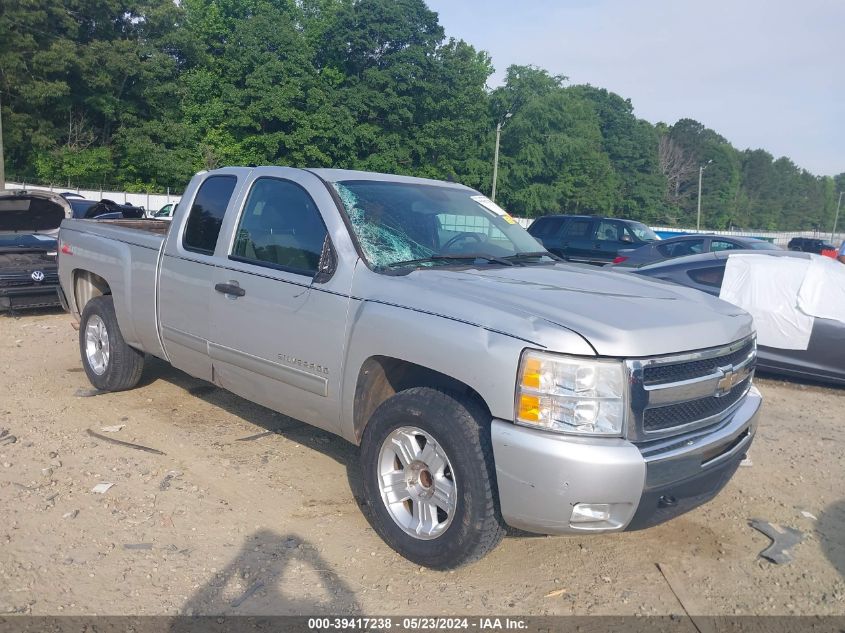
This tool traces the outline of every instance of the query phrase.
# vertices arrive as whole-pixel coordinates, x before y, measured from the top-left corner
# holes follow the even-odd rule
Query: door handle
[[[237,297],[241,297],[245,295],[245,290],[235,283],[219,283],[214,286],[216,291],[229,296]]]

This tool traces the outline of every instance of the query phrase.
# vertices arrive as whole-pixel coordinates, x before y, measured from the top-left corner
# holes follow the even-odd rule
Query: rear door
[[[658,244],[656,248],[663,258],[669,259],[699,254],[706,252],[707,238],[696,238],[684,238],[673,240],[669,240],[664,243]]]
[[[218,247],[219,265],[214,274],[214,291],[211,299],[212,333],[209,345],[215,383],[248,399],[322,428],[336,431],[339,423],[341,373],[352,270],[340,269],[330,276],[319,266],[330,260],[333,247],[321,208],[335,209],[324,184],[313,174],[300,170],[276,168],[254,171],[227,229],[230,239]],[[341,222],[337,213],[327,218],[329,222]]]
[[[201,181],[196,189],[186,192],[185,201],[188,217],[178,228],[178,232],[168,237],[161,265],[158,294],[160,332],[170,364],[194,376],[212,381],[212,364],[207,350],[211,331],[210,314],[214,275],[214,255],[226,210],[249,170],[217,170]]]
[[[556,254],[574,261],[591,261],[593,249],[593,237],[595,233],[595,220],[591,218],[574,217],[568,219],[561,233],[560,242],[557,250],[549,249]]]
[[[540,218],[530,225],[528,232],[542,243],[547,250],[560,249],[560,235],[562,226],[565,220],[563,217],[547,217]]]
[[[732,240],[720,238],[710,238],[709,250],[712,252],[716,252],[730,250],[744,249],[745,246]]]

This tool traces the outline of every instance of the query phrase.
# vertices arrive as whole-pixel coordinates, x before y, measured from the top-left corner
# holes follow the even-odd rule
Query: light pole
[[[2,93],[0,93],[0,191],[5,190],[5,177],[4,158],[3,145],[2,122],[2,99],[1,97]]]
[[[512,112],[507,112],[504,116],[503,120],[498,122],[496,128],[496,134],[494,155],[493,176],[492,183],[491,200],[495,202],[497,181],[498,167],[499,151],[501,130],[505,121],[512,116]]]
[[[702,180],[703,172],[712,161],[712,159],[707,161],[704,165],[700,165],[699,170],[698,191],[697,214],[697,230],[700,231],[701,217],[701,206],[702,184]]]
[[[833,241],[836,231],[841,204],[844,191],[840,191],[839,197],[835,216],[833,228],[831,235],[831,241]]]

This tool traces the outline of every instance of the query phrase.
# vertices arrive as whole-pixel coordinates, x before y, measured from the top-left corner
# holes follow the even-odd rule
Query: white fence
[[[142,207],[148,211],[153,212],[167,204],[179,202],[180,195],[148,193],[135,193],[99,190],[92,190],[51,186],[45,186],[26,183],[16,183],[6,181],[6,189],[22,189],[52,191],[58,193],[69,192],[76,193],[88,199],[95,200],[108,199],[120,203]]]

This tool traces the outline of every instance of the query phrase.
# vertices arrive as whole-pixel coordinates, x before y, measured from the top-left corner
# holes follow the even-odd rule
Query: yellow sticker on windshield
[[[508,223],[511,224],[515,224],[517,223],[515,219],[511,216],[508,214],[506,214],[501,217]]]

